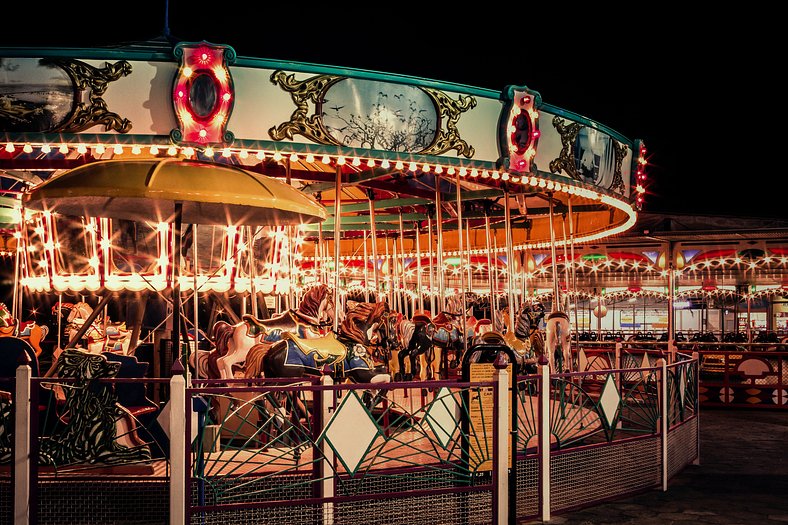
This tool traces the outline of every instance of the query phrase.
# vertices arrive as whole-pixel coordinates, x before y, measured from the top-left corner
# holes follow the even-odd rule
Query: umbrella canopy
[[[175,203],[182,203],[182,222],[188,224],[245,225],[287,225],[320,222],[328,218],[326,209],[306,194],[276,179],[227,165],[175,159],[151,159],[147,160],[114,160],[94,162],[68,171],[45,182],[24,195],[24,205],[32,209],[46,210],[68,215],[102,217],[140,221],[167,221],[172,217]]]

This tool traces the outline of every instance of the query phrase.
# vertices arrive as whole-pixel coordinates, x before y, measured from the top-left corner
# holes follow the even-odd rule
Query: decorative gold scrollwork
[[[552,173],[560,173],[562,170],[575,180],[584,180],[577,169],[577,164],[574,152],[578,134],[584,126],[578,122],[567,122],[555,115],[552,121],[553,125],[561,137],[562,148],[559,157],[550,162],[549,168]],[[608,190],[622,194],[626,190],[622,175],[622,165],[629,148],[611,137],[611,142],[615,151],[615,165],[612,182]]]
[[[323,115],[316,110],[310,115],[310,101],[318,109],[325,101],[325,95],[331,87],[346,77],[327,75],[319,75],[298,82],[294,75],[278,69],[270,77],[272,83],[289,92],[296,107],[289,120],[269,129],[269,136],[274,140],[292,140],[295,135],[301,135],[319,144],[346,146],[331,134],[325,125]],[[462,113],[476,106],[477,102],[474,97],[461,95],[456,101],[439,90],[420,88],[428,95],[435,106],[439,125],[445,120],[445,128],[440,126],[429,146],[416,153],[436,155],[454,149],[460,154],[471,158],[475,153],[474,148],[461,139],[456,125]]]
[[[302,135],[318,143],[341,146],[341,144],[329,134],[324,125],[322,115],[316,114],[309,116],[309,100],[317,105],[322,102],[323,95],[330,86],[343,79],[343,77],[328,75],[320,75],[301,81],[296,81],[294,75],[278,70],[271,75],[271,82],[290,93],[296,109],[291,116],[290,120],[268,130],[268,134],[273,140],[292,140],[296,134]]]
[[[65,70],[73,80],[76,89],[80,92],[89,91],[87,102],[83,100],[78,101],[74,111],[65,122],[51,131],[66,132],[80,132],[96,125],[104,125],[106,131],[114,130],[120,133],[127,133],[133,125],[130,120],[122,118],[117,114],[109,111],[106,103],[102,98],[110,82],[114,81],[131,73],[132,67],[128,61],[122,60],[113,64],[106,62],[104,68],[96,68],[78,60],[68,59],[50,59],[45,62],[58,66]]]
[[[610,190],[618,193],[623,194],[625,190],[625,186],[622,175],[622,163],[627,154],[628,150],[627,145],[619,143],[618,141],[612,140],[615,151],[615,159],[616,161],[614,175]]]
[[[562,148],[558,158],[552,160],[549,164],[550,173],[559,173],[563,170],[571,177],[576,180],[583,180],[577,171],[574,150],[574,144],[577,136],[583,125],[577,122],[572,122],[568,124],[562,119],[555,115],[552,122],[553,125],[561,137]]]
[[[437,155],[453,149],[457,150],[458,154],[463,155],[467,158],[471,158],[475,153],[475,149],[462,140],[456,125],[462,113],[476,106],[477,102],[473,96],[460,96],[456,101],[442,91],[426,88],[422,88],[434,101],[438,109],[438,113],[441,120],[446,119],[446,127],[441,126],[435,139],[430,146],[418,153]]]

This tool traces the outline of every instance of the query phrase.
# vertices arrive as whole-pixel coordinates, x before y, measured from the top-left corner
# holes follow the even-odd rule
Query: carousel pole
[[[497,234],[493,238],[493,250],[495,261],[493,267],[493,285],[495,296],[493,299],[494,303],[494,309],[497,311],[499,308],[497,293],[499,273],[498,264],[498,251]]]
[[[318,283],[327,284],[325,277],[324,267],[325,261],[324,254],[322,222],[318,222],[318,240],[315,252],[315,258],[316,280]]]
[[[465,245],[468,252],[468,263],[467,267],[468,271],[468,287],[469,291],[473,292],[473,279],[472,258],[470,236],[470,219],[466,219],[465,230]]]
[[[440,176],[436,175],[435,178],[436,185],[435,190],[436,212],[437,255],[437,271],[439,296],[438,301],[438,309],[442,312],[445,308],[444,268],[443,251],[443,239],[442,216],[442,198],[440,190]]]
[[[504,203],[506,243],[507,263],[508,302],[509,308],[509,325],[506,330],[514,332],[514,321],[516,314],[514,300],[513,258],[513,241],[511,228],[511,212],[509,202],[509,192],[507,187],[504,193]]]
[[[256,272],[256,266],[254,256],[254,235],[253,237],[251,226],[247,226],[248,247],[247,247],[249,255],[248,259],[249,263],[250,288],[250,292],[252,311],[252,315],[256,318],[258,318],[258,308],[255,282]],[[196,313],[197,304],[196,291],[196,272],[195,275],[195,321],[197,320]],[[196,250],[194,256],[196,262]],[[195,322],[195,328],[197,326]],[[196,242],[194,244],[196,247]]]
[[[297,304],[295,294],[295,287],[292,280],[293,272],[293,255],[294,245],[291,226],[286,226],[286,232],[287,248],[286,252],[287,256],[288,286],[288,300],[292,309]],[[253,313],[256,307],[253,303]]]
[[[434,289],[435,290],[434,258],[433,245],[432,220],[429,216],[427,219],[428,225],[428,244],[429,248],[428,253],[430,263],[428,267],[429,277],[430,303],[430,315],[434,317],[436,309]]]
[[[419,223],[415,221],[414,225],[416,232],[415,236],[417,267],[417,287],[419,311],[423,311],[424,307],[422,281],[422,270],[421,257],[420,240]]]
[[[402,307],[403,305],[402,314],[406,313],[406,301],[404,293],[407,288],[407,284],[405,281],[405,259],[404,236],[404,227],[402,215],[402,210],[400,207],[399,212],[400,249],[401,269],[401,279],[400,283],[401,285],[397,292],[402,296]]]
[[[463,270],[464,252],[462,214],[462,203],[460,177],[458,172],[456,179],[457,225],[458,223],[458,238],[460,278],[460,287],[462,310],[461,312],[463,340],[463,355],[467,354],[468,348],[466,321],[466,313],[467,307],[466,303],[465,274]]]
[[[197,275],[198,271],[197,256],[198,251],[197,242],[197,224],[193,224],[192,257],[193,265],[193,299],[194,329],[195,333],[194,337],[195,351],[196,352],[199,346],[199,309],[198,286],[198,282]],[[197,367],[195,367],[195,376],[199,378]]]
[[[493,328],[495,329],[496,315],[495,286],[491,244],[491,234],[490,219],[486,205],[485,207],[485,227],[486,241],[487,263],[488,282],[489,286],[490,300],[490,317]]]
[[[364,253],[364,288],[365,302],[369,302],[369,289],[368,268],[367,237],[368,235],[366,231],[364,231],[364,239],[363,243]]]
[[[673,243],[669,241],[666,257],[668,261],[668,272],[667,276],[668,280],[668,324],[667,328],[668,332],[668,348],[669,352],[674,346],[675,342],[675,321],[674,317],[675,313],[675,293],[674,280],[673,249]]]
[[[392,246],[391,257],[389,260],[389,272],[391,288],[392,306],[397,312],[402,312],[399,291],[399,274],[396,269],[397,261],[397,240],[396,234],[392,240]]]
[[[57,348],[62,348],[62,293],[58,293],[58,327],[57,344]]]
[[[17,242],[15,255],[15,259],[13,280],[12,303],[12,316],[14,319],[18,319],[17,314],[17,308],[19,292],[19,275],[20,271],[19,263],[20,259],[19,254],[19,249],[22,245],[20,238]]]
[[[18,313],[21,312],[21,298],[22,294],[19,288],[20,276],[21,271],[20,264],[20,248],[29,246],[29,242],[25,217],[26,215],[24,204],[22,202],[20,209],[21,216],[20,221],[20,235],[17,241],[15,257],[14,274],[14,279],[11,310],[13,319],[18,319]],[[25,253],[25,264],[27,268],[27,256]]]
[[[568,293],[564,296],[568,298],[569,291],[571,290],[570,285],[570,272],[569,265],[572,263],[569,261],[568,244],[567,239],[566,216],[562,216],[562,221],[563,247],[565,265],[564,274],[565,288]]]
[[[575,322],[574,337],[575,345],[575,349],[579,349],[579,342],[578,311],[579,293],[577,287],[577,279],[575,257],[574,230],[574,223],[571,197],[567,198],[568,209],[570,240],[570,251],[572,264],[571,269],[571,289],[574,295],[574,309],[573,307]]]
[[[388,281],[389,285],[387,288],[387,293],[388,301],[390,308],[394,308],[393,282],[392,267],[389,250],[388,237],[384,235],[385,256],[385,260],[388,261]]]
[[[172,290],[173,318],[171,340],[174,346],[173,351],[179,361],[181,358],[181,303],[179,277],[181,260],[180,245],[183,210],[183,206],[182,202],[176,202],[173,227],[173,239],[171,245],[173,249],[172,254]],[[186,370],[188,376],[188,367],[184,367]]]
[[[751,296],[749,292],[746,294],[747,312],[747,342],[752,344],[752,337],[751,314]]]
[[[378,266],[377,239],[376,230],[375,210],[374,201],[374,192],[368,189],[369,207],[371,244],[373,263],[373,268],[375,292],[375,302],[378,302],[378,293],[380,289]]]
[[[336,165],[335,197],[334,239],[334,288],[333,295],[335,312],[333,318],[333,331],[338,333],[339,321],[339,309],[340,305],[339,298],[339,279],[340,249],[341,221],[341,197],[342,175],[342,169],[340,165]]]
[[[555,239],[555,230],[553,222],[554,217],[553,204],[553,197],[552,193],[548,193],[549,203],[550,238],[551,240],[551,261],[553,280],[553,311],[560,311],[559,278],[558,280],[557,269]]]

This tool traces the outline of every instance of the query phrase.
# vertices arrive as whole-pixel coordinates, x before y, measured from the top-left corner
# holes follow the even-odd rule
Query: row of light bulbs
[[[445,167],[439,164],[419,163],[412,161],[406,162],[401,160],[391,161],[387,159],[378,160],[370,158],[365,160],[359,157],[333,156],[324,153],[320,158],[321,163],[341,165],[349,164],[356,167],[364,165],[370,168],[379,166],[384,169],[392,168],[392,162],[396,170],[431,172],[450,175],[458,174],[462,177],[478,178],[507,181],[531,185],[551,191],[562,192],[587,198],[593,200],[599,200],[602,196],[595,191],[533,176],[521,176],[495,170],[449,166]],[[226,147],[219,150],[221,157],[230,158],[236,153],[241,160],[253,156],[261,161],[269,157],[276,163],[287,158],[292,162],[303,160],[308,163],[316,163],[317,157],[313,154],[285,153],[278,151],[235,149]],[[195,157],[196,149],[190,146],[181,147],[173,145],[161,146],[155,145],[146,146],[151,155],[159,155],[162,151],[171,156],[181,154],[187,158]],[[79,144],[74,147],[78,154],[87,154],[89,149],[93,149],[100,156],[110,150],[117,155],[123,154],[126,150],[122,144],[105,145],[101,144]],[[7,142],[4,149],[7,153],[14,153],[19,146],[24,153],[33,153],[34,144],[25,143],[18,146],[12,142]],[[208,145],[200,152],[206,157],[214,157],[218,151]],[[46,144],[36,145],[43,154],[52,153],[53,145]],[[67,154],[71,146],[65,143],[60,143],[56,150],[62,154]],[[143,151],[143,146],[134,145],[130,147],[131,154],[140,155]],[[645,193],[645,188],[639,182],[635,190],[641,194]]]

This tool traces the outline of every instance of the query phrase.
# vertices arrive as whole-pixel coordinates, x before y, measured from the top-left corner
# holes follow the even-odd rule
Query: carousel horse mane
[[[520,310],[515,323],[515,335],[521,339],[528,339],[534,331],[538,329],[540,321],[544,318],[545,314],[543,306],[537,303],[537,305],[524,305]]]
[[[324,284],[320,284],[312,287],[307,290],[302,298],[297,310],[299,313],[318,320],[321,316],[320,306],[329,294],[329,290],[328,286]]]
[[[340,334],[356,343],[364,345],[370,344],[369,338],[367,333],[368,329],[381,319],[388,309],[387,303],[383,302],[377,303],[359,303],[353,308],[347,312],[339,328]]]

